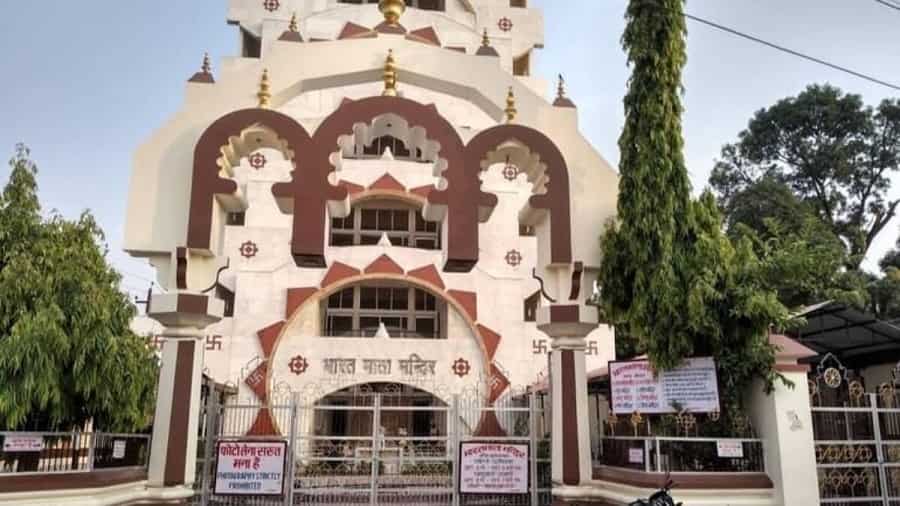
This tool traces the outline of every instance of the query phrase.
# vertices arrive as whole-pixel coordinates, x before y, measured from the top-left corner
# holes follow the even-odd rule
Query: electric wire
[[[711,27],[731,34],[766,46],[777,50],[854,76],[895,90],[900,92],[900,86],[886,81],[827,61],[822,59],[805,54],[765,40],[755,36],[733,29],[712,21],[689,14],[685,13],[686,18]]]

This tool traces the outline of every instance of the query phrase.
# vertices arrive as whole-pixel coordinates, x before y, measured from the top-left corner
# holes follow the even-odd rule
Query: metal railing
[[[658,437],[607,437],[602,440],[603,455],[601,460],[604,465],[647,472],[660,473],[759,473],[766,472],[764,444],[761,439],[741,438]],[[736,456],[721,456],[723,445],[733,452]]]
[[[255,504],[277,506],[303,504],[354,505],[405,504],[469,506],[492,504],[515,506],[547,506],[551,502],[550,443],[533,394],[520,406],[486,407],[480,402],[455,397],[446,405],[423,406],[392,402],[390,394],[376,394],[356,405],[317,404],[317,400],[293,396],[283,402],[267,406],[271,418],[284,435],[251,437],[244,436],[250,421],[262,406],[252,404],[206,405],[204,411],[204,431],[198,445],[198,476],[194,504],[207,505]],[[284,440],[290,449],[287,460],[288,478],[284,495],[277,498],[217,496],[213,490],[215,469],[215,448],[217,441],[254,440]],[[528,445],[531,450],[528,493],[520,496],[468,496],[459,492],[459,450],[461,443],[481,441]],[[429,436],[387,433],[382,429],[387,419],[431,418],[439,422]],[[509,436],[481,437],[474,435],[476,426],[485,412],[492,412],[501,425],[507,427]],[[334,418],[351,420],[344,431],[337,432],[329,425]]]
[[[22,475],[37,474],[90,472],[97,470],[132,468],[145,468],[149,465],[150,443],[150,436],[141,434],[89,433],[81,432],[0,432],[0,476],[12,474]]]

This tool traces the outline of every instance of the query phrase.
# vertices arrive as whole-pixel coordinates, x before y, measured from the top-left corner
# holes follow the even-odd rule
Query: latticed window
[[[391,338],[444,339],[445,306],[431,293],[417,288],[395,284],[375,284],[350,287],[330,295],[324,309],[323,334],[329,337],[374,337],[383,323]]]
[[[376,245],[385,234],[393,246],[407,247],[431,250],[440,249],[440,223],[425,221],[417,208],[394,202],[371,201],[360,205],[352,209],[350,214],[344,218],[333,218],[331,224],[331,236],[330,245],[335,246]]]

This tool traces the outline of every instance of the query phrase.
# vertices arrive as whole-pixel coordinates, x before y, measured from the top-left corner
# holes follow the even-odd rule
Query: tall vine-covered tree
[[[674,324],[683,317],[680,301],[684,296],[682,283],[676,271],[677,244],[687,238],[686,218],[690,202],[690,185],[684,159],[681,117],[683,109],[681,99],[683,68],[686,62],[685,23],[682,0],[630,0],[626,14],[627,25],[622,40],[632,72],[625,100],[625,124],[620,140],[620,179],[617,228],[606,234],[602,274],[603,300],[608,316],[629,335],[637,336],[656,363],[664,367],[675,367],[692,349],[691,336],[680,331],[685,326]]]
[[[130,331],[129,324],[135,312],[126,295],[119,291],[120,275],[107,263],[102,231],[89,213],[85,212],[77,220],[69,221],[55,213],[44,219],[37,195],[36,168],[26,148],[20,145],[10,163],[11,174],[0,198],[0,431],[26,428],[67,430],[91,420],[102,430],[118,431],[142,429],[148,425],[155,395],[157,360],[145,341]]]
[[[601,305],[607,320],[617,326],[617,338],[632,339],[636,349],[646,352],[656,369],[673,369],[690,356],[713,356],[717,362],[723,411],[729,423],[740,419],[745,390],[758,378],[771,388],[778,375],[774,372],[775,351],[768,341],[769,327],[785,327],[789,318],[787,308],[779,302],[776,290],[766,285],[778,259],[768,254],[758,255],[750,238],[726,236],[714,196],[706,191],[699,200],[693,200],[683,155],[681,79],[686,57],[683,0],[631,0],[626,11],[627,26],[622,40],[633,72],[625,102],[626,122],[621,138],[620,182],[617,219],[609,225],[603,237],[604,257],[599,278],[602,286]]]

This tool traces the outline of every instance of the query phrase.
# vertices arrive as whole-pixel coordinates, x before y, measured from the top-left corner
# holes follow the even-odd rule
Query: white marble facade
[[[389,48],[397,54],[401,96],[435,107],[455,128],[464,141],[502,121],[507,89],[514,86],[520,122],[547,134],[564,154],[569,167],[574,255],[593,276],[599,264],[599,234],[615,209],[616,173],[577,131],[577,110],[552,107],[546,82],[531,75],[513,75],[513,59],[532,56],[543,44],[543,17],[536,9],[510,6],[509,0],[447,0],[445,12],[409,8],[400,22],[409,30],[432,27],[445,47],[433,47],[389,33],[365,40],[334,40],[348,21],[371,28],[383,20],[376,4],[354,5],[328,0],[230,0],[229,20],[261,41],[261,55],[226,59],[215,69],[216,84],[189,83],[184,108],[137,151],[126,229],[126,249],[135,256],[147,258],[158,269],[160,285],[171,287],[175,281],[172,252],[184,243],[190,191],[193,148],[199,136],[216,119],[232,111],[255,106],[258,81],[264,67],[271,74],[274,109],[293,118],[311,132],[343,101],[382,95],[381,68]],[[498,202],[489,218],[479,226],[479,261],[469,273],[441,273],[445,252],[385,245],[325,247],[327,266],[338,263],[363,271],[384,254],[407,273],[433,264],[446,289],[477,294],[477,318],[448,302],[445,339],[411,339],[399,337],[335,338],[322,336],[323,307],[330,288],[320,286],[329,269],[297,268],[291,255],[291,224],[306,217],[282,213],[272,193],[272,185],[291,180],[292,164],[279,149],[248,150],[230,173],[244,201],[243,225],[227,225],[217,202],[212,258],[194,260],[201,272],[188,278],[192,289],[210,285],[218,268],[228,262],[218,281],[234,293],[234,313],[206,330],[205,372],[218,382],[238,387],[241,400],[260,397],[246,380],[267,362],[267,393],[303,392],[308,384],[326,384],[338,388],[356,383],[391,382],[414,384],[440,398],[466,390],[478,390],[488,397],[493,366],[515,387],[529,387],[546,379],[550,338],[524,317],[524,301],[540,289],[531,272],[552,273],[552,267],[537,265],[539,242],[549,238],[520,235],[520,214],[528,199],[545,181],[533,181],[504,162],[486,166],[482,174],[483,190],[497,196]],[[431,164],[384,157],[361,159],[336,154],[353,134],[347,139],[335,139],[335,171],[330,178],[366,188],[388,175],[406,190],[445,183]],[[602,368],[614,357],[613,329],[602,325],[588,337],[587,371]],[[286,314],[289,288],[321,288],[292,314]],[[402,372],[400,362],[414,355],[434,366],[420,377]],[[268,357],[258,332],[282,320],[284,325]],[[278,41],[296,12],[304,44]],[[475,56],[486,28],[501,58]],[[481,327],[501,336],[495,352],[485,355]],[[140,318],[133,327],[143,335],[158,335],[160,327]],[[353,372],[332,373],[333,359],[355,360]],[[548,279],[548,292],[560,293],[565,283]],[[463,376],[453,366],[462,358],[472,370]],[[382,125],[380,134],[410,135],[401,126],[394,132]],[[301,373],[290,365],[299,356],[306,362]],[[364,283],[377,283],[377,274]],[[464,47],[465,53],[445,48]]]

